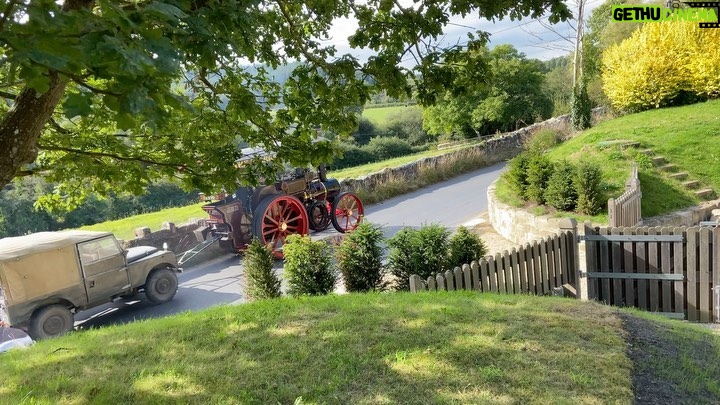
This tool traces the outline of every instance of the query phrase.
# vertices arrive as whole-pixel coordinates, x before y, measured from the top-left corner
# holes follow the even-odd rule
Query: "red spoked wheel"
[[[270,196],[261,201],[256,210],[253,221],[253,226],[254,236],[256,237],[272,250],[274,256],[279,259],[283,259],[283,254],[282,250],[286,237],[293,234],[305,235],[309,233],[309,222],[306,210],[300,200],[292,196],[283,195],[279,196]]]
[[[334,228],[339,232],[343,233],[354,230],[362,220],[364,213],[363,205],[358,196],[353,193],[342,193],[336,197],[332,203],[331,211],[331,220]]]

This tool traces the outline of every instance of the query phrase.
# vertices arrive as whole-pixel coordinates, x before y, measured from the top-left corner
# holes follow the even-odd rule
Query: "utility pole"
[[[583,51],[582,47],[583,33],[584,8],[585,0],[577,0],[578,8],[578,13],[576,33],[575,49],[573,69],[573,88],[576,90],[582,77]]]

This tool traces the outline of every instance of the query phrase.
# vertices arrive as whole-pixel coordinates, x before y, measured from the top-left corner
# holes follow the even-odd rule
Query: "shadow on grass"
[[[620,401],[630,395],[629,367],[623,357],[623,345],[613,322],[596,322],[588,328],[588,320],[607,317],[607,310],[593,307],[602,313],[577,313],[576,301],[455,292],[426,294],[379,294],[336,296],[308,299],[285,299],[240,306],[224,306],[149,322],[139,322],[126,329],[111,327],[39,343],[26,353],[9,353],[0,359],[0,367],[9,372],[0,393],[0,402],[21,400],[52,404],[60,398],[76,403],[292,403],[302,396],[304,401],[316,403],[545,403],[561,401],[598,403]]]
[[[640,171],[639,175],[642,192],[642,217],[647,218],[664,214],[692,206],[697,204],[698,201],[693,199],[690,195],[683,193],[673,181],[663,178],[659,172],[652,170],[648,171]]]

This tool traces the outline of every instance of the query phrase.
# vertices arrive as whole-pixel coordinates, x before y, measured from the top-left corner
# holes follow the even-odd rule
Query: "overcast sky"
[[[493,22],[477,17],[451,18],[451,24],[446,28],[444,42],[447,46],[466,42],[468,32],[474,32],[479,29],[490,33],[490,46],[501,44],[511,44],[530,58],[545,60],[555,57],[567,55],[573,48],[573,43],[564,40],[541,23],[547,24],[547,17],[541,18],[540,21],[527,18],[519,21],[511,21],[507,19]],[[353,20],[344,19],[336,22],[329,39],[323,42],[329,45],[335,45],[340,54],[350,53],[364,59],[369,56],[370,52],[351,49],[347,43],[347,39],[357,28],[357,23]],[[574,40],[574,28],[576,21],[562,22],[552,26],[555,30]],[[586,19],[594,9],[605,0],[590,0],[586,2],[585,13]],[[567,3],[575,15],[577,12],[575,2],[571,0]],[[407,64],[412,64],[412,60],[407,60]]]

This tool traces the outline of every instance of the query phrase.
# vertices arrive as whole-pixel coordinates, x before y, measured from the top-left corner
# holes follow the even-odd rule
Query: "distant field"
[[[405,106],[399,105],[401,106],[393,106],[377,108],[365,108],[363,112],[362,116],[374,122],[379,125],[383,125],[386,121],[388,116],[394,113],[400,112],[406,109],[421,109],[416,105]]]

